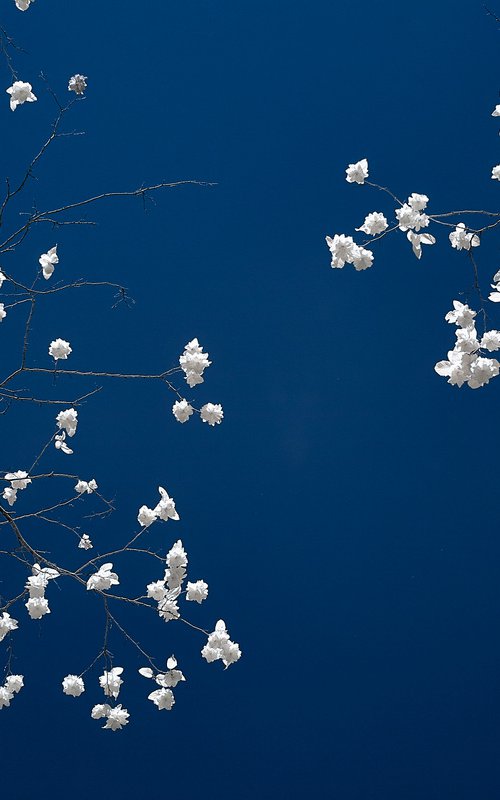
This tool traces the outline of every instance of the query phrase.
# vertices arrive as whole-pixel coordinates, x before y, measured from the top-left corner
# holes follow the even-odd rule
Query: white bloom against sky
[[[60,338],[59,338],[50,342],[49,350],[49,354],[56,360],[66,360],[71,353],[72,349],[70,343]]]
[[[12,111],[16,110],[17,106],[24,104],[26,102],[33,102],[37,100],[37,97],[33,93],[31,84],[23,81],[15,81],[6,91],[10,96],[10,107]]]
[[[203,352],[196,337],[186,345],[183,353],[179,359],[179,363],[185,374],[186,381],[191,388],[203,382],[203,372],[212,362],[208,360],[208,354]]]
[[[351,183],[364,184],[365,179],[368,177],[368,162],[366,158],[353,164],[349,164],[346,170],[346,178],[347,182]]]
[[[39,259],[39,262],[42,267],[43,277],[47,280],[50,278],[54,271],[55,265],[59,263],[59,259],[57,255],[57,245],[54,245],[48,252],[41,255]]]
[[[79,74],[75,74],[69,79],[68,88],[69,91],[73,91],[77,95],[83,95],[87,87],[87,77],[83,75]]]

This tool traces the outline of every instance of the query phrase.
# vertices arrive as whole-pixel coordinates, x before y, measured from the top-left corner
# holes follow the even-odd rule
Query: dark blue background
[[[68,76],[79,71],[89,76],[88,98],[76,106],[65,130],[86,130],[86,136],[57,141],[15,210],[56,205],[102,191],[188,177],[218,182],[213,188],[188,187],[159,194],[144,214],[140,200],[106,202],[88,212],[98,228],[37,229],[3,267],[29,280],[40,254],[58,241],[61,260],[55,278],[110,279],[129,285],[136,307],[111,310],[111,292],[83,290],[38,308],[29,363],[46,366],[48,341],[60,335],[74,346],[69,368],[157,371],[174,365],[186,341],[197,335],[214,362],[192,398],[223,403],[226,419],[214,430],[194,419],[182,427],[171,416],[172,398],[158,386],[110,384],[82,410],[72,460],[51,452],[44,464],[96,477],[104,494],[116,497],[117,514],[88,528],[99,550],[133,532],[138,506],[155,502],[158,482],[175,497],[182,522],[153,526],[146,536],[167,546],[180,535],[189,553],[192,579],[202,577],[211,585],[208,602],[189,611],[193,621],[209,629],[221,615],[244,652],[241,662],[226,672],[199,659],[203,636],[118,608],[117,617],[160,660],[175,652],[189,682],[177,688],[173,713],[160,714],[146,698],[150,686],[133,671],[142,663],[117,631],[112,638],[115,663],[126,667],[121,699],[132,717],[122,733],[104,732],[88,713],[101,696],[95,672],[79,701],[61,694],[61,677],[84,668],[101,646],[103,620],[98,600],[61,581],[47,592],[53,613],[38,625],[18,610],[14,669],[26,675],[26,688],[0,716],[3,792],[11,798],[149,797],[376,800],[492,800],[500,794],[500,623],[498,501],[498,391],[496,382],[478,392],[450,387],[432,371],[454,341],[443,315],[473,280],[466,256],[451,250],[444,228],[418,263],[401,233],[379,243],[370,272],[331,271],[324,235],[352,231],[370,210],[392,211],[381,194],[344,182],[346,163],[368,157],[371,177],[405,197],[413,191],[429,194],[432,212],[463,208],[498,208],[498,187],[489,177],[498,160],[497,122],[489,117],[498,97],[498,30],[479,2],[424,2],[414,5],[314,2],[153,2],[37,1],[25,15],[4,0],[3,24],[29,54],[16,56],[20,79],[32,81],[39,102],[11,113],[4,95],[0,173],[15,176],[43,139],[56,110],[37,75],[41,67],[56,92],[65,95]],[[53,431],[53,408],[22,407],[2,417],[2,468],[24,468]],[[125,559],[115,562],[127,590],[160,577],[153,565]],[[25,311],[20,306],[2,324],[4,370],[17,362],[15,344]],[[493,236],[478,252],[484,288],[499,265]],[[94,382],[39,381],[38,393],[76,395]],[[75,565],[82,555],[54,529],[43,540]],[[41,530],[34,522],[26,532],[36,540]]]

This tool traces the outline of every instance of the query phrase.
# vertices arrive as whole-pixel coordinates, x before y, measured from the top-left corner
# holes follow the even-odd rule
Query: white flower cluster
[[[77,73],[69,79],[68,87],[68,91],[73,91],[77,95],[83,95],[87,87],[87,77],[83,75]]]
[[[22,11],[26,11],[34,0],[15,0],[16,7],[20,10]]]
[[[145,505],[139,509],[138,518],[139,524],[143,527],[147,527],[158,519],[165,521],[171,519],[176,521],[180,519],[175,507],[174,498],[170,498],[167,492],[163,487],[159,486],[158,490],[160,494],[160,501],[153,510]]]
[[[178,663],[173,655],[167,661],[167,671],[164,673],[158,673],[155,675],[152,669],[148,667],[143,667],[138,670],[143,677],[150,679],[154,679],[157,685],[162,688],[155,690],[148,695],[148,699],[152,701],[157,706],[158,710],[171,710],[175,702],[174,694],[171,689],[176,687],[179,682],[186,680],[182,672],[176,668]]]
[[[18,627],[18,621],[12,618],[5,610],[0,618],[0,642],[6,637],[8,633],[17,629]]]
[[[54,271],[55,265],[59,263],[59,259],[57,253],[57,245],[56,245],[49,249],[47,253],[42,254],[39,259],[39,262],[42,268],[43,277],[47,280],[50,278]]]
[[[76,432],[78,421],[77,419],[78,413],[73,407],[64,411],[59,412],[56,418],[57,425],[61,433],[55,435],[54,440],[55,448],[68,455],[74,452],[66,443],[66,436],[73,437]]]
[[[17,499],[17,494],[18,490],[23,490],[32,482],[27,472],[20,470],[19,471],[6,473],[5,480],[10,481],[10,486],[6,487],[3,491],[2,497],[7,501],[10,506],[14,505]]]
[[[225,668],[239,660],[241,656],[241,651],[239,645],[231,641],[228,634],[224,620],[219,620],[216,624],[214,632],[209,635],[207,643],[201,651],[202,656],[210,663],[219,659],[223,661]]]
[[[32,619],[39,619],[45,615],[51,613],[49,608],[47,599],[45,597],[45,591],[50,580],[59,577],[59,572],[51,568],[41,568],[39,564],[34,564],[32,568],[32,575],[27,579],[26,588],[29,592],[29,599],[25,605],[28,611],[29,615]]]
[[[8,707],[15,694],[17,694],[24,685],[24,676],[20,675],[8,675],[3,686],[0,687],[0,710],[4,707]]]
[[[467,229],[464,223],[458,223],[454,231],[449,234],[449,239],[452,247],[457,250],[461,250],[464,249],[468,251],[472,247],[476,247],[480,245],[480,240],[477,235],[467,231]]]
[[[5,305],[4,303],[0,303],[0,322],[7,316],[7,312],[5,310]]]
[[[87,590],[106,591],[114,585],[119,585],[119,579],[117,574],[111,571],[113,566],[113,563],[104,563],[99,569],[99,570],[90,577],[87,582]]]
[[[26,102],[35,102],[37,99],[32,90],[32,86],[30,83],[21,81],[15,81],[6,91],[10,96],[10,107],[12,111],[15,111],[18,105],[22,105]]]
[[[84,682],[82,678],[73,674],[69,674],[64,678],[62,682],[63,690],[64,694],[69,696],[78,697],[85,691]]]
[[[119,704],[113,708],[108,703],[95,705],[91,712],[91,718],[96,719],[106,718],[107,721],[103,728],[115,731],[121,729],[124,725],[128,724],[129,712]],[[117,698],[123,681],[121,677],[123,671],[123,667],[113,667],[110,671],[105,671],[99,678],[100,685],[107,697]]]
[[[66,360],[72,351],[70,343],[60,338],[59,338],[50,342],[49,351],[49,355],[53,357],[55,361],[60,360]]]
[[[183,354],[179,357],[179,363],[185,374],[186,381],[191,388],[203,382],[203,372],[212,362],[208,360],[208,354],[202,352],[202,346],[200,346],[197,337],[186,344]]]
[[[200,410],[200,416],[203,422],[207,422],[210,426],[214,426],[222,421],[224,415],[222,407],[220,404],[206,403]],[[181,423],[185,423],[193,413],[193,408],[184,398],[183,400],[175,402],[172,408],[172,411],[177,421]]]
[[[477,314],[467,305],[455,300],[453,303],[454,309],[446,314],[445,319],[448,323],[457,325],[456,336],[457,340],[454,349],[448,352],[448,360],[439,361],[435,366],[435,371],[441,376],[448,377],[448,383],[461,387],[465,382],[471,389],[476,389],[488,384],[489,380],[500,373],[500,363],[495,359],[484,357],[480,354],[482,349],[490,352],[500,349],[500,331],[492,330],[485,332],[481,340],[478,339],[474,318]]]
[[[83,534],[80,539],[78,546],[78,548],[87,550],[93,548],[93,545],[91,540],[88,534]]]
[[[161,618],[166,622],[179,617],[179,609],[177,600],[181,592],[183,582],[187,574],[188,557],[181,540],[177,540],[169,551],[166,558],[166,568],[163,579],[147,584],[147,596],[155,600],[158,604],[158,612]],[[208,597],[208,585],[202,579],[195,582],[187,582],[186,599],[200,603]]]
[[[365,248],[356,245],[352,237],[341,234],[335,234],[333,238],[326,236],[326,241],[331,253],[331,264],[332,268],[343,268],[346,263],[353,264],[354,268],[358,271],[364,270],[372,266],[373,260],[373,253]]]
[[[500,270],[495,273],[493,277],[493,282],[490,286],[495,290],[489,294],[488,299],[493,302],[497,303],[500,302]]]
[[[77,493],[81,494],[85,493],[90,494],[97,490],[98,486],[94,478],[89,481],[78,480],[78,481],[74,488]]]

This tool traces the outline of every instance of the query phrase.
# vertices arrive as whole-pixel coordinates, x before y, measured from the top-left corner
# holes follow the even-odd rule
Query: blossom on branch
[[[20,81],[16,81],[5,91],[11,96],[10,101],[10,108],[14,112],[18,105],[22,105],[26,102],[33,102],[37,100],[37,98],[32,91],[32,87],[30,83]]]
[[[20,10],[22,11],[26,11],[34,0],[15,0],[16,7]]]
[[[464,223],[458,223],[454,231],[449,234],[449,239],[453,248],[459,250],[463,249],[468,250],[472,247],[476,247],[480,245],[480,238],[475,234],[468,232]]]
[[[224,620],[219,620],[216,624],[214,632],[209,635],[207,643],[201,651],[202,656],[210,663],[216,660],[222,660],[226,668],[231,664],[236,662],[241,656],[241,652],[238,644],[231,641],[228,634]]]
[[[66,437],[66,432],[64,431],[60,434],[55,434],[54,440],[55,448],[61,451],[66,454],[73,454],[74,451],[67,445],[65,441]]]
[[[500,180],[500,165],[496,165],[494,168],[493,166],[491,178],[495,180]]]
[[[75,435],[77,427],[77,419],[78,413],[73,407],[64,411],[59,412],[56,417],[56,420],[59,430],[65,430],[68,436],[71,437]]]
[[[18,627],[18,621],[12,618],[7,612],[3,612],[0,618],[0,642],[5,638],[8,633],[17,629]]]
[[[202,603],[206,599],[208,595],[208,584],[201,580],[199,580],[193,583],[188,581],[187,586],[186,596],[186,600],[190,601],[194,601],[198,603]]]
[[[346,170],[346,181],[350,183],[364,184],[365,179],[368,177],[368,162],[366,158],[353,164],[349,164]]]
[[[105,591],[113,585],[119,585],[119,579],[117,574],[111,571],[113,566],[113,563],[106,563],[101,566],[98,571],[89,578],[87,582],[87,590]]]
[[[48,252],[41,255],[39,259],[39,262],[42,267],[43,277],[47,280],[50,278],[54,271],[55,265],[59,263],[59,259],[57,255],[57,245],[48,250]]]
[[[219,404],[206,403],[208,404],[203,405],[200,411],[200,414],[202,421],[207,423],[211,426],[215,426],[216,424],[220,424],[224,416],[222,406]]]
[[[90,538],[87,534],[83,534],[79,542],[78,547],[79,549],[83,549],[87,550],[93,548],[93,545]]]
[[[4,303],[0,303],[0,322],[6,317],[7,313],[5,310],[5,308]]]
[[[10,473],[6,473],[5,479],[11,482],[11,487],[16,490],[23,490],[33,481],[28,477],[28,473],[22,470],[18,470],[18,471]]]
[[[179,364],[185,373],[186,381],[191,388],[203,382],[203,372],[212,362],[208,360],[208,354],[202,352],[202,347],[200,346],[197,337],[186,345],[183,353],[179,359]]]
[[[80,74],[76,74],[69,79],[68,87],[68,91],[73,91],[77,95],[83,95],[87,87],[87,77]]]
[[[183,400],[175,402],[172,408],[172,411],[177,421],[181,423],[185,423],[193,413],[193,409],[191,405],[184,399]]]
[[[49,353],[56,361],[60,359],[62,360],[66,360],[72,351],[72,349],[69,342],[68,342],[59,338],[50,343],[49,349]]]
[[[387,220],[383,213],[379,212],[372,212],[365,217],[364,224],[355,230],[357,230],[373,236],[381,233],[387,229],[388,225]]]
[[[82,480],[78,480],[78,481],[74,488],[77,493],[81,494],[85,493],[90,494],[97,490],[98,486],[95,480],[96,479],[92,479],[88,482]]]
[[[75,675],[69,674],[63,679],[62,684],[64,693],[69,696],[78,697],[85,691],[84,682],[82,678]]]
[[[99,677],[99,683],[106,696],[112,696],[115,700],[118,696],[123,680],[120,676],[123,674],[123,667],[114,667],[108,671],[104,671],[103,675]]]

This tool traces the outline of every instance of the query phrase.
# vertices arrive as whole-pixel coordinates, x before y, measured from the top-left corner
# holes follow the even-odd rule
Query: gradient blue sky
[[[64,585],[50,588],[51,615],[38,625],[24,618],[15,639],[16,671],[25,672],[27,687],[0,716],[3,792],[15,800],[37,795],[84,800],[95,795],[126,799],[146,797],[377,800],[497,800],[500,790],[500,595],[498,587],[498,384],[475,392],[451,388],[432,371],[454,340],[443,314],[472,282],[468,261],[442,240],[417,263],[402,235],[380,243],[372,271],[331,271],[324,235],[352,231],[370,210],[392,211],[375,191],[344,183],[345,165],[367,156],[372,177],[405,197],[413,191],[428,193],[434,211],[498,206],[498,187],[489,176],[498,159],[498,123],[489,116],[498,98],[499,32],[478,1],[401,4],[206,0],[152,3],[38,0],[25,15],[3,0],[3,25],[29,53],[17,59],[21,79],[31,81],[40,100],[11,114],[4,96],[0,174],[14,176],[37,148],[54,116],[54,106],[37,75],[41,69],[61,95],[74,71],[89,75],[88,98],[75,108],[66,130],[86,130],[86,136],[57,142],[16,209],[48,206],[103,191],[186,177],[217,182],[213,188],[189,187],[157,195],[145,214],[139,201],[104,203],[91,214],[98,228],[35,231],[5,267],[28,279],[39,254],[58,241],[61,261],[57,276],[123,281],[137,302],[133,309],[115,308],[106,289],[47,302],[36,318],[30,363],[46,365],[46,344],[57,335],[72,341],[74,368],[158,371],[174,364],[186,341],[197,335],[214,362],[193,398],[223,403],[226,417],[216,431],[200,424],[177,425],[170,412],[172,398],[155,386],[111,385],[82,410],[71,468],[85,477],[96,476],[105,494],[116,497],[118,513],[90,531],[100,548],[134,530],[138,505],[153,503],[158,482],[174,495],[182,520],[147,536],[184,539],[194,576],[210,583],[210,600],[191,611],[193,621],[210,628],[221,615],[245,654],[228,672],[199,659],[203,636],[141,616],[116,614],[160,660],[175,652],[189,681],[178,689],[173,713],[159,713],[146,699],[148,685],[133,671],[142,663],[117,632],[111,642],[116,661],[126,667],[123,701],[132,714],[128,728],[114,735],[89,718],[89,708],[102,697],[94,683],[79,701],[61,695],[60,680],[85,666],[101,645],[100,604]],[[53,429],[52,409],[17,408],[2,418],[2,468],[22,468]],[[484,240],[479,258],[485,287],[499,265],[494,243]],[[16,331],[14,312],[2,326],[7,370]],[[71,395],[95,384],[62,383]],[[155,578],[140,564],[138,582]],[[46,467],[68,463],[51,455]]]

